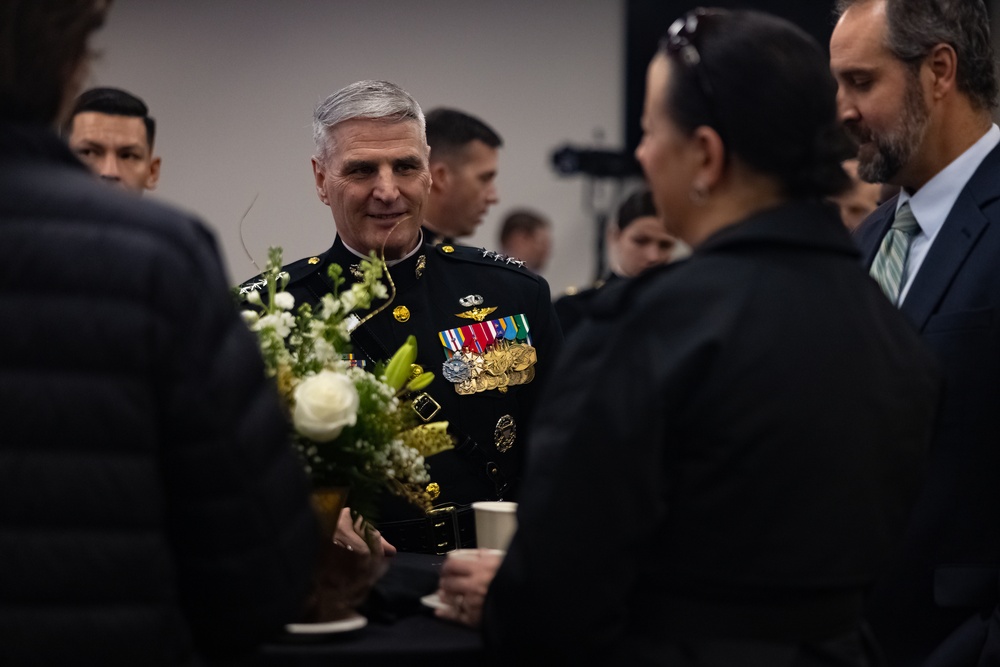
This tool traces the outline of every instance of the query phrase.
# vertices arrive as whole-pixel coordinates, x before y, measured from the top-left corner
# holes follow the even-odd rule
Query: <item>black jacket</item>
[[[286,440],[288,428],[251,336],[236,313],[211,236],[202,225],[188,217],[98,183],[47,128],[0,125],[0,385],[0,665],[176,665],[192,663],[197,655],[229,658],[246,652],[297,616],[309,584],[317,533],[303,471]]]
[[[667,664],[665,649],[689,642],[744,640],[798,644],[832,639],[857,627],[864,593],[897,544],[921,477],[939,385],[936,368],[914,332],[858,265],[856,252],[832,207],[795,203],[758,214],[707,239],[687,261],[652,270],[597,300],[590,319],[570,338],[538,410],[519,512],[519,530],[486,599],[486,632],[491,645],[508,657],[561,655],[560,661],[617,664]]]

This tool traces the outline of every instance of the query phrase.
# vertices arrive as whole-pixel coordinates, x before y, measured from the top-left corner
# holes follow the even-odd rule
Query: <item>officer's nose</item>
[[[394,175],[391,169],[383,169],[379,171],[373,191],[373,196],[376,200],[387,203],[394,202],[399,196],[399,189]]]
[[[494,205],[499,202],[498,191],[495,183],[491,183],[487,191],[486,201],[489,206]]]

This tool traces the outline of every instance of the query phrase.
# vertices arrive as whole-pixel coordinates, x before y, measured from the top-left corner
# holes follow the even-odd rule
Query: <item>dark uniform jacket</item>
[[[478,500],[515,499],[527,442],[529,418],[561,344],[561,334],[553,312],[549,289],[545,280],[520,267],[517,262],[488,251],[453,245],[430,246],[425,244],[416,254],[389,269],[397,294],[386,308],[355,330],[352,337],[354,355],[369,363],[388,359],[412,333],[418,341],[417,363],[436,377],[426,392],[433,401],[424,404],[425,415],[436,421],[447,420],[458,446],[429,458],[431,479],[442,488],[438,503],[464,505]],[[442,368],[447,358],[439,332],[476,324],[478,320],[458,315],[478,309],[496,309],[483,316],[485,322],[524,314],[537,357],[531,382],[509,386],[506,392],[495,389],[460,396]],[[287,289],[299,303],[314,304],[333,289],[326,270],[330,263],[340,264],[348,286],[355,280],[349,268],[360,260],[337,239],[331,249],[317,257],[304,259],[284,267],[291,279]],[[417,518],[421,514],[400,499],[387,499],[377,519],[382,523]]]
[[[211,236],[197,221],[98,182],[47,128],[0,125],[0,300],[4,313],[0,342],[0,665],[159,666],[193,664],[196,653],[213,658],[245,653],[298,616],[309,585],[317,534],[302,467],[287,441],[288,427],[272,385],[266,381],[256,343],[235,311]]]
[[[696,664],[757,665],[825,664],[799,661],[811,648],[857,629],[864,593],[898,542],[913,498],[918,491],[940,380],[918,337],[857,263],[857,254],[834,209],[825,205],[800,203],[762,212],[709,238],[686,261],[649,271],[599,300],[590,318],[569,340],[538,411],[519,511],[519,529],[486,599],[485,626],[488,643],[516,665],[518,657],[558,658],[561,664],[689,665],[701,650],[733,641],[749,643],[726,659]]]
[[[554,307],[564,335],[567,336],[585,320],[595,300],[605,290],[625,279],[612,272],[606,279],[599,281],[589,288],[576,292],[564,294],[554,302]]]
[[[933,441],[928,482],[916,506],[902,554],[877,588],[868,609],[870,621],[893,665],[926,664],[930,667],[958,665],[1000,665],[1000,404],[1000,146],[987,156],[956,200],[899,309],[919,331],[922,338],[944,367],[946,378],[941,416]],[[896,212],[895,197],[870,216],[856,234],[868,268]]]

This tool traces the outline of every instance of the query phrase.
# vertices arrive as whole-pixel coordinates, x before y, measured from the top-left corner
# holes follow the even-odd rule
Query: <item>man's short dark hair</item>
[[[0,117],[11,121],[49,124],[58,121],[67,89],[87,55],[87,45],[90,35],[102,25],[111,0],[4,0],[0,5]]]
[[[454,155],[472,141],[478,140],[492,148],[502,147],[502,140],[495,130],[478,118],[458,110],[447,108],[437,108],[425,113],[427,142],[431,149],[431,159],[449,157]]]
[[[124,90],[110,87],[101,87],[87,90],[78,97],[63,132],[67,137],[72,130],[73,120],[77,114],[85,112],[96,112],[106,114],[141,118],[146,128],[148,144],[151,150],[154,144],[156,124],[154,119],[148,115],[148,107],[140,98]]]
[[[946,43],[954,49],[958,57],[957,86],[979,109],[993,109],[997,106],[998,83],[990,32],[989,16],[984,0],[886,0],[886,13],[888,32],[886,45],[896,58],[916,68],[937,44]],[[872,0],[838,0],[836,10],[838,17],[853,5],[863,4]]]
[[[550,226],[549,221],[536,212],[525,209],[520,209],[511,212],[506,216],[501,225],[500,238],[501,245],[505,245],[514,234],[521,233],[528,235],[533,234],[540,229],[544,229]]]

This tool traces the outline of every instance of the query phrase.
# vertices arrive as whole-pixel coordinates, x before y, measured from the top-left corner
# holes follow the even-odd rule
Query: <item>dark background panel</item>
[[[640,120],[644,98],[646,68],[656,50],[660,38],[674,20],[688,11],[699,6],[712,6],[736,9],[755,9],[769,12],[792,21],[814,37],[827,50],[834,23],[834,0],[768,0],[738,1],[716,0],[704,3],[672,0],[627,0],[626,35],[626,60],[625,153],[631,156],[641,137]]]

